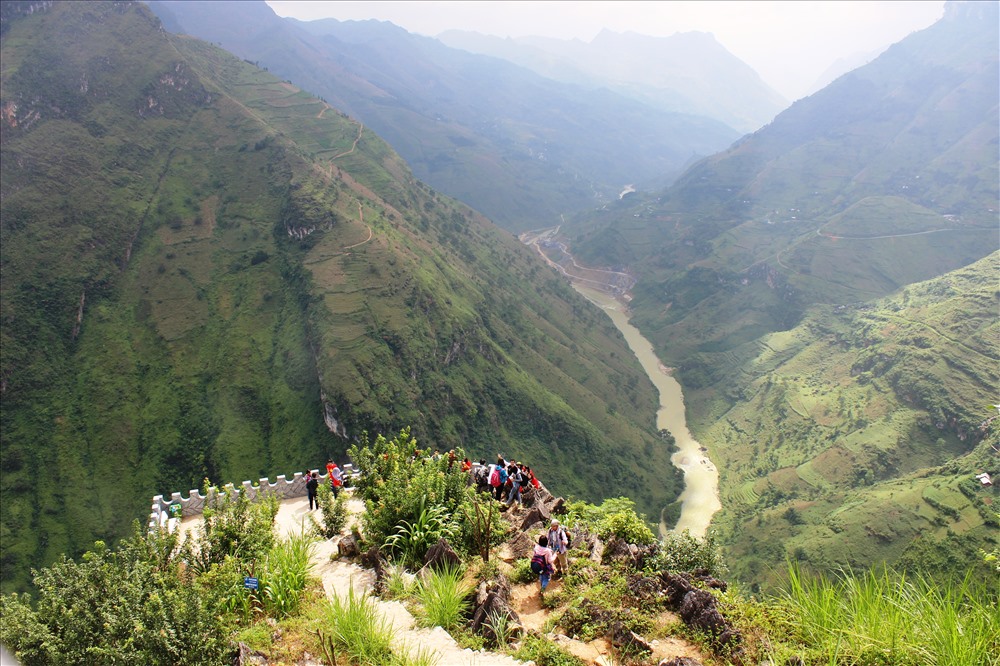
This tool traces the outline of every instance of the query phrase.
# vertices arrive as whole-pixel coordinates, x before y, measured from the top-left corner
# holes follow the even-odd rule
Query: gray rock
[[[429,549],[425,555],[424,560],[425,567],[438,571],[449,568],[456,568],[460,566],[461,562],[461,558],[451,547],[445,538],[440,538],[438,542]]]

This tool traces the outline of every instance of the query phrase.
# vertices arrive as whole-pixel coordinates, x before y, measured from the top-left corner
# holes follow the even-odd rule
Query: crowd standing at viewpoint
[[[531,468],[522,463],[505,460],[498,452],[496,462],[487,464],[485,459],[481,459],[476,467],[466,456],[461,463],[461,471],[470,474],[470,481],[479,492],[487,493],[507,509],[521,505],[523,493],[530,487],[538,489],[541,485]],[[571,541],[570,535],[557,519],[552,519],[547,533],[538,537],[530,562],[531,571],[539,576],[540,595],[544,595],[545,590],[552,578],[562,578],[568,571],[568,551]],[[343,472],[333,460],[329,459],[326,465],[326,477],[335,498],[344,486]],[[310,512],[319,507],[317,496],[320,480],[319,471],[306,471],[306,486]],[[422,452],[417,448],[412,459],[417,460],[425,453],[436,459],[440,457],[440,453]],[[455,453],[452,449],[448,454],[449,469],[458,461]]]

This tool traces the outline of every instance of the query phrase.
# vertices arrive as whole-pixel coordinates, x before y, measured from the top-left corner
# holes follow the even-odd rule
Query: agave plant
[[[441,538],[452,539],[457,531],[446,508],[440,505],[426,507],[426,496],[421,501],[421,508],[417,519],[413,522],[403,521],[384,542],[384,547],[405,565],[413,567],[421,564],[428,549]]]

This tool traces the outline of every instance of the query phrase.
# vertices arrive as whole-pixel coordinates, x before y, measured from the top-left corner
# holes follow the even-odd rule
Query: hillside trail
[[[502,654],[461,648],[442,627],[420,628],[407,608],[400,602],[382,600],[372,594],[377,610],[393,626],[394,646],[414,656],[419,652],[436,654],[438,666],[526,666],[525,663]],[[336,559],[339,538],[322,540],[315,544],[312,552],[313,574],[319,576],[328,598],[348,596],[352,587],[355,594],[371,594],[375,580],[373,573],[354,564]],[[284,501],[280,506],[276,521],[279,533],[284,536],[298,534],[308,527],[310,512],[319,519],[319,511],[309,512],[307,498],[302,497]],[[359,522],[365,506],[361,500],[350,497],[347,504],[349,514],[348,529]]]
[[[518,613],[523,629],[538,631],[567,651],[591,666],[613,666],[617,663],[611,643],[605,637],[586,642],[574,639],[563,634],[553,633],[553,628],[546,626],[549,622],[552,612],[542,606],[539,585],[535,582],[515,585],[511,586],[511,607]],[[684,640],[672,637],[666,637],[650,641],[653,652],[649,659],[654,663],[667,659],[678,657],[686,657],[698,663],[705,663],[706,657],[697,646]],[[662,627],[669,626],[679,622],[679,618],[673,613],[666,611],[657,618],[657,626]],[[557,594],[562,586],[562,582],[557,579],[551,581],[547,589],[547,594]]]

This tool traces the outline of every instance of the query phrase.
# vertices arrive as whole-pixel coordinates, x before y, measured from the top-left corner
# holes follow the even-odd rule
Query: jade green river
[[[686,424],[684,400],[680,384],[671,376],[654,353],[652,346],[629,321],[625,306],[605,293],[585,288],[574,283],[574,288],[605,311],[623,335],[632,351],[659,392],[660,407],[657,413],[657,428],[667,430],[674,436],[678,450],[671,457],[672,463],[684,472],[685,488],[679,499],[682,505],[680,517],[673,529],[678,532],[689,530],[691,534],[700,537],[706,534],[713,515],[721,508],[718,490],[718,471],[696,440],[691,436]],[[661,535],[669,530],[661,520],[660,527]]]

